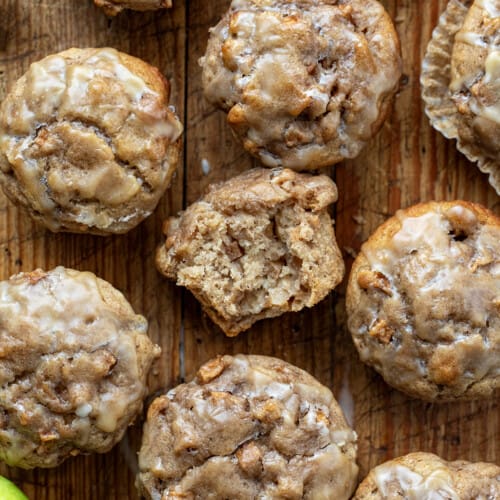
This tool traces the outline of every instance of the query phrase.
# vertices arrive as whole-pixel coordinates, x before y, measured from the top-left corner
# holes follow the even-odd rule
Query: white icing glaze
[[[156,100],[159,98],[158,94],[148,86],[144,80],[129,70],[121,61],[119,53],[115,49],[105,48],[98,50],[93,56],[78,62],[72,61],[68,63],[64,58],[58,55],[49,56],[38,62],[32,64],[27,74],[27,82],[36,105],[36,110],[31,110],[23,103],[22,112],[18,118],[22,119],[24,127],[32,130],[36,125],[33,120],[35,115],[48,117],[57,113],[59,107],[63,105],[65,109],[79,109],[89,105],[89,86],[95,79],[102,79],[119,83],[121,90],[130,100],[131,112],[147,116],[149,113],[147,105],[141,102],[144,95]],[[164,136],[176,140],[182,131],[179,125],[174,126],[165,120],[159,120],[154,114],[150,119],[144,121],[144,128],[156,136]]]
[[[381,465],[375,468],[373,472],[376,484],[381,494],[386,498],[390,498],[391,491],[390,482],[397,482],[402,490],[405,499],[410,500],[460,500],[457,492],[453,489],[453,485],[451,477],[448,471],[444,468],[438,468],[434,470],[427,476],[423,476],[402,465],[389,463]]]
[[[490,50],[485,62],[485,75],[483,81],[486,85],[491,84],[500,83],[500,50]],[[500,98],[496,102],[491,105],[487,106],[477,102],[477,106],[478,110],[471,108],[477,113],[499,124],[500,124]]]
[[[500,78],[500,50],[491,50],[485,62],[485,77],[484,82],[488,83],[496,81]]]
[[[10,281],[0,281],[0,311],[14,310],[17,315],[29,318],[37,324],[40,335],[50,335],[54,332],[64,332],[70,338],[73,330],[81,327],[84,316],[92,317],[103,310],[102,300],[97,287],[95,276],[91,273],[74,273],[61,267],[57,267],[46,278],[49,282],[40,281],[35,284],[28,281],[22,281],[17,286],[13,287]],[[44,292],[43,289],[51,289],[51,293]]]
[[[486,40],[484,36],[478,33],[468,32],[458,32],[455,38],[455,41],[465,43],[469,45],[483,47],[487,48],[489,45]]]
[[[415,217],[404,217],[400,218],[402,225],[401,229],[396,233],[392,241],[394,250],[399,253],[415,250],[422,246],[428,246],[435,249],[436,253],[444,251],[449,247],[449,240],[447,232],[449,226],[440,214],[434,212],[430,212],[421,216]]]
[[[65,80],[66,62],[62,57],[55,55],[38,62],[32,64],[28,73],[27,79],[34,97],[37,98],[38,105],[42,108],[38,112],[49,115],[60,105],[66,86]],[[26,120],[32,120],[33,111],[27,109],[24,103],[22,117]]]
[[[295,165],[296,167],[305,168],[313,163],[318,156],[321,152],[321,145],[311,144],[297,149],[295,162],[293,163],[285,161],[274,164],[273,162],[268,161],[269,155],[265,159],[264,163],[268,166],[280,166],[281,164],[285,167],[290,167]],[[259,156],[263,157],[265,156],[263,153]]]
[[[373,249],[365,245],[362,250],[372,269],[382,273],[391,280],[395,264],[402,259],[407,257],[413,252],[418,252],[413,261],[418,267],[422,282],[418,293],[424,304],[432,302],[437,293],[455,289],[458,283],[462,283],[464,270],[463,266],[455,265],[456,259],[460,257],[460,248],[451,241],[450,234],[452,230],[451,219],[458,218],[462,224],[471,227],[476,223],[477,219],[473,212],[462,206],[457,205],[448,210],[446,215],[432,211],[417,217],[407,217],[400,211],[397,215],[401,223],[401,228],[384,248]],[[473,280],[469,283],[469,287],[462,290],[464,305],[470,313],[473,323],[485,325],[489,314],[489,307],[494,291],[484,285],[481,279]],[[476,238],[477,255],[490,254],[486,242],[490,237],[486,233],[483,237]],[[433,275],[433,278],[427,280],[423,277]],[[433,274],[432,269],[438,269],[437,273]]]
[[[440,213],[432,211],[416,217],[406,217],[402,212],[398,212],[397,216],[401,223],[401,228],[393,237],[387,248],[373,250],[364,246],[362,250],[372,268],[385,274],[390,275],[395,261],[416,250],[424,248],[429,249],[431,262],[444,262],[449,261],[449,253],[453,251],[450,247],[449,231],[451,230],[450,222]],[[470,210],[458,205],[451,208],[449,212],[450,216],[458,216],[470,224],[476,221],[475,215]]]
[[[453,206],[446,212],[447,216],[452,217],[456,217],[463,221],[468,225],[476,224],[477,218],[475,214],[470,210],[459,204]]]
[[[98,67],[93,73],[97,75],[100,70],[105,73],[110,72],[120,81],[123,89],[129,97],[131,99],[136,102],[146,93],[156,95],[156,93],[146,85],[145,81],[138,76],[134,74],[121,62],[117,51],[113,49],[102,49],[87,60],[87,64]]]
[[[351,426],[353,426],[354,422],[355,409],[353,396],[350,389],[349,380],[349,370],[348,368],[343,371],[341,388],[338,397],[338,402],[343,411],[345,417],[347,422]]]
[[[493,91],[498,93],[496,88],[500,83],[500,54],[497,43],[485,34],[465,31],[460,31],[456,36],[455,41],[482,48],[487,50],[488,54],[485,61],[484,75],[481,84],[494,89]],[[473,92],[469,104],[471,110],[478,116],[482,116],[500,125],[500,100],[498,97],[495,102],[487,104]],[[500,17],[500,0],[475,0],[473,6],[483,9],[486,14],[491,18],[496,18]],[[468,88],[477,81],[477,75],[473,74],[466,74],[461,76],[456,76],[450,83],[450,89],[452,93],[459,92],[465,87]],[[491,96],[491,91],[487,93]]]
[[[75,414],[81,418],[85,418],[89,416],[92,411],[92,405],[88,404],[89,403],[85,403],[81,405],[76,409]]]
[[[475,0],[475,4],[480,7],[481,7],[487,12],[490,17],[500,17],[500,2],[497,0]]]
[[[272,382],[266,385],[264,390],[266,394],[273,398],[280,399],[286,399],[292,395],[293,391],[291,385],[289,384],[280,383],[276,381],[272,381]]]
[[[114,393],[108,392],[109,393],[101,394],[95,410],[96,418],[95,425],[104,432],[114,432],[117,428],[120,417],[121,418],[125,415],[130,402],[125,398],[117,398]]]
[[[201,168],[204,175],[208,175],[210,173],[211,167],[211,166],[208,160],[204,158],[201,161]]]

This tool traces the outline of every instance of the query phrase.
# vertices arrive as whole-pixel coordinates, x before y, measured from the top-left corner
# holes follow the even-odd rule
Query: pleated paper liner
[[[473,0],[450,0],[437,25],[433,32],[432,38],[428,45],[423,63],[421,76],[422,96],[425,103],[425,111],[433,127],[440,132],[447,138],[457,140],[457,149],[471,161],[476,162],[481,171],[489,175],[489,182],[500,195],[500,166],[498,162],[484,156],[480,150],[472,144],[464,144],[460,139],[458,132],[460,126],[466,126],[463,121],[451,96],[449,88],[451,77],[451,60],[456,34],[462,26]]]

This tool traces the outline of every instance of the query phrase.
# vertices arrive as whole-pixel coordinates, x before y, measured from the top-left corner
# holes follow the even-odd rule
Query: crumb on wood
[[[358,252],[351,247],[347,246],[344,246],[343,249],[345,253],[354,259],[357,257],[358,253]]]
[[[355,214],[357,215],[353,215],[352,217],[355,223],[359,225],[363,225],[367,223],[366,219],[363,215],[359,214]]]

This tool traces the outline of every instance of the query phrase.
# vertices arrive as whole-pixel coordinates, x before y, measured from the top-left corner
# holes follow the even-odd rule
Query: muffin
[[[362,360],[376,369],[390,385],[412,396],[430,401],[449,401],[459,399],[488,398],[500,385],[500,219],[480,205],[462,201],[424,203],[400,211],[378,228],[363,246],[352,267],[347,292],[348,325]]]
[[[57,267],[48,273],[41,270],[16,275],[0,283],[0,458],[10,465],[24,468],[56,466],[70,456],[94,452],[103,453],[108,451],[121,439],[127,428],[140,412],[147,391],[146,378],[153,359],[159,355],[159,347],[153,345],[147,336],[147,322],[144,317],[135,314],[123,295],[106,282],[91,273]]]
[[[389,461],[372,469],[366,478],[362,481],[357,490],[353,500],[380,500],[401,498],[410,499],[462,500],[495,499],[500,498],[500,467],[490,463],[473,463],[462,460],[458,461],[448,462],[431,453],[416,452]]]
[[[53,231],[89,232],[96,234],[123,233],[134,227],[153,211],[169,183],[178,161],[182,126],[172,110],[168,107],[169,87],[159,71],[140,60],[109,48],[97,49],[71,49],[45,58],[31,65],[29,71],[19,79],[0,107],[0,182],[7,196],[15,203],[25,208],[34,219]]]
[[[302,170],[324,167],[358,155],[363,146],[376,134],[388,114],[401,74],[399,41],[391,19],[377,0],[274,0],[233,0],[227,13],[211,31],[205,56],[199,61],[203,68],[203,86],[206,99],[228,112],[227,120],[236,136],[247,150],[268,167],[282,166]]]
[[[208,193],[176,217],[169,218],[163,226],[167,241],[159,247],[156,260],[159,271],[179,285],[187,287],[201,303],[207,314],[229,336],[235,336],[260,319],[274,317],[286,312],[311,307],[324,298],[343,278],[344,264],[336,242],[332,222],[327,210],[328,205],[337,200],[337,188],[329,177],[299,174],[287,169],[255,169],[228,181],[209,186]]]
[[[146,499],[187,498],[194,500],[227,499],[237,500],[270,499],[317,499],[322,498],[349,499],[355,487],[358,469],[355,463],[356,449],[356,434],[347,425],[341,410],[330,391],[307,373],[281,360],[269,357],[237,355],[218,357],[202,366],[193,381],[179,386],[154,400],[148,411],[139,458],[138,487]]]
[[[103,9],[108,16],[114,16],[125,9],[129,9],[139,11],[157,10],[163,8],[168,8],[172,7],[172,0],[94,0],[95,4]]]
[[[428,46],[423,65],[421,79],[426,110],[432,125],[446,137],[457,140],[457,148],[470,160],[477,163],[481,170],[489,175],[489,181],[500,195],[500,4],[491,0],[452,0],[443,14]]]

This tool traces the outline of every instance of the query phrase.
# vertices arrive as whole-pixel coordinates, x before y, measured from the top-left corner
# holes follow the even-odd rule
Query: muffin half
[[[336,242],[332,221],[327,210],[328,206],[337,199],[337,188],[329,177],[299,174],[287,169],[281,170],[256,169],[222,183],[209,186],[207,194],[178,215],[167,220],[164,226],[166,241],[158,249],[156,263],[159,271],[179,285],[187,287],[201,303],[209,316],[230,337],[247,329],[258,320],[313,306],[322,299],[341,281],[344,271],[344,264]]]

